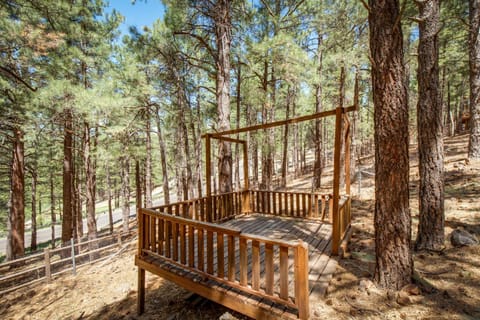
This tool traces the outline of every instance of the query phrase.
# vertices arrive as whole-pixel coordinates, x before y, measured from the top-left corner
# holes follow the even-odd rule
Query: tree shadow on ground
[[[373,220],[374,200],[353,200],[352,205],[352,212],[354,216],[353,233],[349,246],[349,252],[346,258],[339,260],[339,265],[330,286],[326,300],[338,313],[340,318],[357,318],[382,319],[388,317],[387,314],[398,313],[404,318],[445,319],[459,317],[466,319],[480,319],[480,279],[478,270],[480,270],[479,247],[449,248],[440,253],[422,252],[414,252],[415,269],[420,278],[432,284],[434,289],[425,286],[420,283],[416,283],[422,290],[421,295],[410,297],[406,303],[398,300],[398,294],[379,289],[369,289],[365,284],[369,280],[373,280],[375,265],[375,250]],[[478,232],[478,225],[447,220],[447,225],[454,227],[461,226],[468,230]]]

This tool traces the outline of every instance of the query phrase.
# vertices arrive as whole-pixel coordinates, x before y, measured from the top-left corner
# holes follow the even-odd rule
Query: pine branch
[[[34,92],[37,91],[37,88],[35,88],[30,85],[24,80],[12,71],[9,69],[2,66],[0,66],[0,70],[3,73],[8,77],[22,84],[32,91]]]

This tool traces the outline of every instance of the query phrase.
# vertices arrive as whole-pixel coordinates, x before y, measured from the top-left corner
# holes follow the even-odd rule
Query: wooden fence
[[[120,233],[74,244],[73,239],[70,244],[66,246],[54,249],[47,248],[42,252],[11,261],[0,264],[0,295],[2,295],[28,285],[43,281],[51,281],[53,277],[69,272],[76,273],[76,267],[100,261],[109,258],[108,253],[115,248],[119,248],[122,244],[124,239],[132,233]]]

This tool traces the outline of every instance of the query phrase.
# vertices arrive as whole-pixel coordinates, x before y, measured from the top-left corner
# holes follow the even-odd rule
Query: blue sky
[[[136,26],[140,29],[144,26],[148,26],[152,25],[154,21],[163,17],[164,11],[164,7],[161,0],[137,0],[133,5],[131,0],[109,0],[109,6],[106,11],[110,12],[113,7],[115,9],[126,18],[120,28],[122,34],[127,34],[129,26]]]

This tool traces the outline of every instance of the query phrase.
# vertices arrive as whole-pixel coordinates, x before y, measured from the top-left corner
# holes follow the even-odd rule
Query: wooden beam
[[[341,132],[343,113],[344,109],[340,107],[336,109],[335,135],[334,150],[334,159],[333,194],[333,209],[331,213],[332,215],[332,255],[338,255],[338,251],[340,239],[339,220],[339,213],[340,179],[340,174],[341,166],[340,162],[341,158],[341,151],[342,139]]]
[[[165,279],[173,282],[192,292],[232,309],[248,316],[254,319],[272,319],[270,320],[278,319],[278,317],[257,305],[258,306],[246,303],[242,300],[242,296],[235,296],[227,294],[223,291],[221,291],[216,288],[208,287],[201,283],[195,282],[185,277],[173,273],[163,269],[160,267],[145,261],[136,257],[135,259],[135,263],[138,267],[160,276]]]
[[[316,119],[333,115],[335,115],[335,109],[330,110],[308,115],[302,116],[295,118],[287,119],[264,124],[255,125],[247,127],[236,129],[229,130],[221,132],[211,133],[202,135],[202,137],[206,137],[208,135],[217,137],[221,136],[228,135],[245,132],[254,131],[290,124]]]
[[[223,136],[219,136],[211,135],[211,139],[216,139],[229,142],[236,143],[242,143],[242,144],[246,142],[245,140],[237,139]]]

